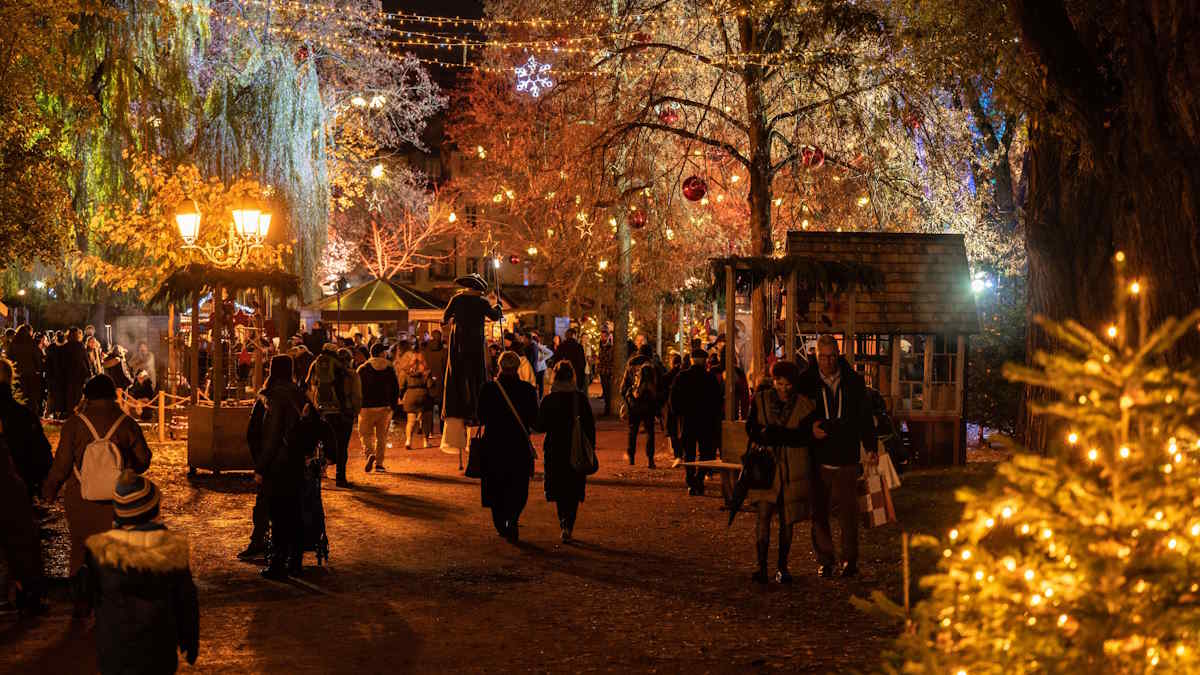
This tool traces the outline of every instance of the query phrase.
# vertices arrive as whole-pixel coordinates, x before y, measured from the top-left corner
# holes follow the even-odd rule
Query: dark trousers
[[[683,448],[679,425],[679,418],[672,413],[668,412],[665,421],[666,431],[672,450],[675,459],[683,459]]]
[[[286,566],[299,569],[302,561],[302,543],[301,500],[299,495],[270,495],[268,499],[272,536],[273,554],[270,565],[278,569]]]
[[[602,398],[604,402],[603,415],[607,416],[611,414],[611,404],[612,398],[611,394],[612,378],[612,373],[599,373],[602,389]]]
[[[343,479],[346,474],[346,465],[348,458],[348,446],[353,427],[353,420],[340,413],[325,413],[321,416],[331,427],[337,447],[327,453],[327,461],[336,465],[336,476]]]
[[[560,500],[556,502],[556,508],[561,528],[571,531],[575,525],[579,502],[574,500]]]
[[[528,500],[528,480],[524,481],[513,481],[506,485],[501,486],[500,490],[492,492],[491,506],[493,521],[498,533],[504,535],[508,533],[510,529],[518,526],[520,516]]]
[[[255,499],[252,514],[253,529],[251,534],[250,547],[263,546],[270,519],[269,508],[269,498],[263,494],[261,485],[259,487]]]
[[[858,555],[858,522],[857,489],[858,465],[849,465],[832,469],[822,466],[818,467],[819,480],[812,481],[810,493],[812,510],[812,539],[814,552],[820,565],[832,565],[837,560],[830,523],[831,503],[836,502],[841,532],[842,559],[852,566],[856,566]]]
[[[680,440],[683,460],[687,462],[712,460],[716,458],[715,445],[710,435],[691,432],[685,428]],[[711,470],[694,467],[686,467],[686,485],[703,493],[704,487],[704,481]]]
[[[647,434],[646,451],[647,456],[652,462],[655,454],[655,417],[654,413],[636,414],[630,412],[628,423],[628,435],[627,454],[631,459],[636,456],[637,435],[639,426],[643,426]]]
[[[544,385],[545,375],[546,371],[543,370],[535,374],[538,395],[539,401],[544,395]]]

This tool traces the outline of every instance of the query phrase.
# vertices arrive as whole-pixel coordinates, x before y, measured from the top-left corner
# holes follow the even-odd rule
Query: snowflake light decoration
[[[516,91],[521,92],[527,92],[534,98],[538,98],[543,91],[547,90],[553,86],[553,82],[548,76],[551,66],[547,63],[539,63],[535,56],[530,56],[527,62],[523,65],[515,68],[517,78]]]

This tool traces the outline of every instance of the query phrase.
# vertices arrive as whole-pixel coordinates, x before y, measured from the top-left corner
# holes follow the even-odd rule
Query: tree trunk
[[[1054,124],[1036,125],[1031,130],[1026,229],[1030,265],[1029,312],[1057,319],[1074,317],[1095,330],[1113,320],[1112,255],[1118,250],[1126,252],[1128,277],[1137,278],[1147,290],[1152,323],[1192,310],[1200,294],[1200,228],[1197,199],[1200,194],[1200,125],[1196,125],[1197,87],[1200,83],[1200,53],[1187,47],[1188,34],[1178,28],[1200,22],[1200,8],[1190,2],[1156,8],[1130,0],[1122,5],[1126,13],[1118,44],[1085,45],[1074,29],[1064,4],[1050,0],[1010,0],[1009,7],[1026,47],[1046,75],[1044,96],[1058,111]],[[1193,333],[1170,357],[1173,361],[1200,354],[1200,341]],[[1022,414],[1028,445],[1044,448],[1046,434]],[[1030,328],[1029,359],[1036,349],[1050,347],[1043,332]]]
[[[629,319],[632,302],[632,279],[631,232],[627,217],[618,217],[617,246],[618,252],[615,299],[615,312],[613,334],[613,386],[610,390],[614,396],[619,395],[620,379],[623,373],[625,363],[630,356],[627,349]]]

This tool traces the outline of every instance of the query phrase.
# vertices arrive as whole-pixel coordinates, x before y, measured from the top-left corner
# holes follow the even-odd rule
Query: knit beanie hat
[[[161,496],[156,484],[130,469],[125,469],[119,476],[114,490],[113,505],[115,526],[121,526],[143,524],[151,521],[158,516]]]
[[[87,381],[83,388],[83,396],[89,400],[116,399],[116,387],[112,379],[107,374],[101,373],[94,376]]]

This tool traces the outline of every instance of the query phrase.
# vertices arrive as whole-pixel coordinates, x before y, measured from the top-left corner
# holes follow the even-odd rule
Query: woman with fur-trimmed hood
[[[188,541],[184,535],[168,531],[158,519],[161,493],[153,482],[128,469],[119,476],[113,495],[114,529],[88,538],[82,580],[83,592],[90,597],[95,608],[95,632],[100,673],[174,673],[178,665],[177,652],[183,652],[189,664],[195,664],[199,642],[199,613],[197,593],[190,571]]]

